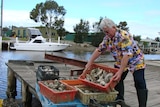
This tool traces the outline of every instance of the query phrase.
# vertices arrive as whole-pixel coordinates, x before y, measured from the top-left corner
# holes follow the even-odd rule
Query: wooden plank
[[[45,59],[47,59],[59,62],[72,65],[81,67],[85,67],[85,66],[87,62],[85,61],[73,59],[59,56],[57,56],[50,54],[45,53]]]

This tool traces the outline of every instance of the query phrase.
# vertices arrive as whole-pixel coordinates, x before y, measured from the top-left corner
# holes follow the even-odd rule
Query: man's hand
[[[119,69],[118,72],[117,71],[113,77],[113,80],[117,82],[119,82],[121,80],[121,76],[123,72],[122,73]]]
[[[91,63],[87,63],[85,66],[85,67],[81,75],[80,74],[80,78],[86,78],[84,76],[87,70],[88,71],[91,67]]]
[[[113,76],[114,80],[114,81],[119,82],[121,80],[121,76],[128,63],[128,61],[130,57],[130,56],[126,54],[127,55],[124,55],[121,61],[121,66],[118,71],[119,72],[115,72],[117,73]]]

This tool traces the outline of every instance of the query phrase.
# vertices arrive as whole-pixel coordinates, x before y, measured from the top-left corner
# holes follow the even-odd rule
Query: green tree
[[[98,22],[93,23],[92,28],[93,26],[93,30],[94,34],[93,32],[91,36],[92,36],[92,41],[91,45],[96,46],[94,47],[98,47],[101,42],[103,39],[103,38],[105,35],[99,27],[100,22],[103,20],[103,16],[102,18],[101,16]]]
[[[74,42],[79,43],[83,43],[86,36],[88,36],[89,28],[89,22],[87,21],[82,20],[84,19],[80,19],[80,23],[78,24],[76,24],[76,26],[74,28],[75,35]]]
[[[155,40],[155,41],[160,42],[160,37],[156,37]]]
[[[56,1],[52,0],[46,0],[46,2],[42,3],[42,2],[36,5],[36,6],[30,13],[30,19],[34,20],[36,22],[40,22],[44,25],[45,25],[47,32],[49,38],[51,39],[51,28],[60,28],[58,29],[62,28],[62,27],[64,23],[64,16],[66,13],[66,11],[63,6],[59,6]],[[56,27],[59,26],[61,27]]]
[[[117,27],[124,30],[129,31],[129,27],[127,27],[127,22],[125,21],[121,22],[120,22],[118,26],[117,24]]]
[[[92,33],[91,36],[92,36],[92,40],[91,45],[95,46],[96,47],[100,46],[99,45],[102,41],[105,35],[101,32],[96,32],[98,33]]]
[[[136,35],[138,36],[133,35],[134,40],[138,41],[139,43],[141,40],[141,35]]]
[[[93,22],[92,28],[93,26],[93,32],[101,32],[101,29],[99,27],[100,23],[103,19],[103,17],[100,17],[99,21],[94,23]]]
[[[56,29],[58,34],[61,38],[66,35],[66,31],[64,27],[63,28],[64,24],[64,20],[60,19],[61,20],[54,19],[56,20],[54,24],[53,23],[53,28]]]

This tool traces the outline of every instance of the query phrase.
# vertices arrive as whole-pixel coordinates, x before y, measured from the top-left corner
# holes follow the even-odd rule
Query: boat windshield
[[[43,41],[41,40],[36,40],[32,43],[43,43]]]

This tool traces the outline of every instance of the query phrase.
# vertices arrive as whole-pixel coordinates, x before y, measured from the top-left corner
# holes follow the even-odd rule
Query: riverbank
[[[71,51],[75,51],[79,50],[80,51],[85,51],[92,52],[97,48],[91,45],[89,44],[91,43],[77,43],[70,41],[66,41],[64,42],[71,45],[64,50]]]

